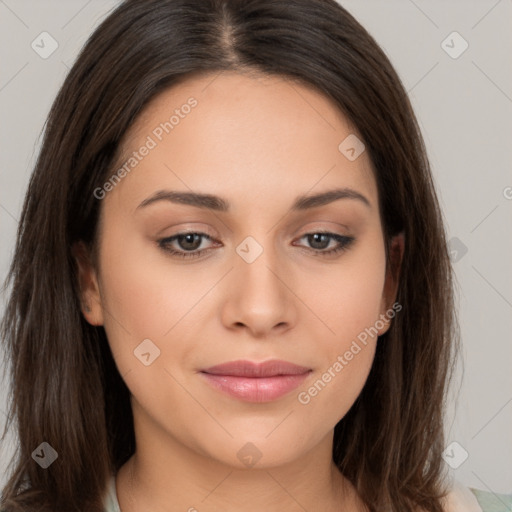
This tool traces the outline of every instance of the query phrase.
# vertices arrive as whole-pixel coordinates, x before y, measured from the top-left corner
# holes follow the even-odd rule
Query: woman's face
[[[328,99],[313,90],[281,78],[248,77],[230,72],[188,80],[156,97],[134,124],[122,147],[124,153],[109,182],[94,194],[101,203],[101,227],[98,270],[81,266],[84,296],[92,311],[83,311],[90,323],[104,326],[117,366],[131,392],[136,431],[147,443],[164,441],[233,466],[271,466],[294,460],[330,437],[335,424],[347,413],[362,389],[372,364],[378,336],[387,330],[396,283],[386,276],[385,252],[376,185],[368,155],[347,122]],[[269,365],[261,373],[241,364],[207,373],[208,368],[235,361],[263,362],[278,360],[301,366]]]

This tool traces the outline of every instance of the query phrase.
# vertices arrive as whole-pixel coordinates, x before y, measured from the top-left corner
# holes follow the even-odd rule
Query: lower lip
[[[200,372],[212,386],[219,390],[224,392],[229,395],[242,400],[250,402],[269,402],[277,399],[287,394],[298,387],[306,378],[311,372],[298,375],[287,375],[259,378],[255,378],[224,375],[216,375]]]

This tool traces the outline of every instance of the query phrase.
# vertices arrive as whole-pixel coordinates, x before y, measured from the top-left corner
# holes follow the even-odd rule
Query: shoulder
[[[512,494],[507,495],[494,493],[468,487],[458,481],[454,481],[448,494],[444,499],[444,512],[500,512],[506,510],[512,510]]]
[[[476,497],[470,489],[456,480],[452,485],[448,494],[443,501],[443,508],[444,512],[485,512],[480,505]]]

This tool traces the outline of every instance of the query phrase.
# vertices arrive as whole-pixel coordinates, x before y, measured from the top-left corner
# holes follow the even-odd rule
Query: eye
[[[183,232],[158,241],[158,245],[165,251],[175,256],[183,258],[195,258],[201,256],[202,254],[211,249],[204,249],[198,250],[201,245],[204,238],[212,240],[210,236],[204,233],[198,232]],[[175,241],[183,250],[177,249],[172,246]]]
[[[346,250],[350,247],[355,240],[355,237],[344,236],[329,232],[320,231],[314,232],[303,235],[299,240],[306,238],[308,242],[311,246],[310,250],[319,255],[333,255]],[[328,250],[327,249],[332,241],[336,242],[336,245]]]
[[[197,258],[212,249],[212,247],[200,249],[204,238],[213,242],[212,237],[205,233],[197,232],[184,232],[159,240],[158,245],[161,249],[173,256],[186,259],[191,258]],[[326,256],[337,254],[348,249],[351,244],[355,241],[355,238],[336,234],[335,233],[319,231],[306,234],[302,236],[299,240],[306,238],[311,247],[306,249],[313,252],[315,255]],[[332,241],[336,242],[335,246],[326,251]],[[179,246],[172,245],[176,243]]]

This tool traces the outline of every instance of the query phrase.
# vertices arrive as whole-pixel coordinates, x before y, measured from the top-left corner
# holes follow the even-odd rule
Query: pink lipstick
[[[241,360],[237,360],[207,368],[200,371],[210,385],[219,390],[233,397],[250,402],[269,402],[280,398],[299,386],[311,372],[312,369],[280,360],[271,360],[260,363]]]

